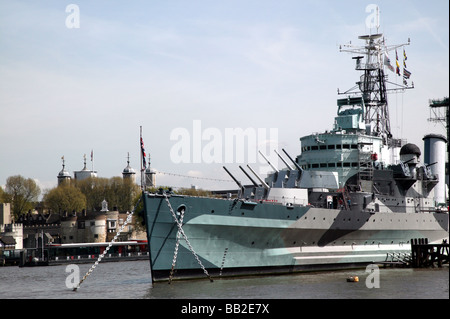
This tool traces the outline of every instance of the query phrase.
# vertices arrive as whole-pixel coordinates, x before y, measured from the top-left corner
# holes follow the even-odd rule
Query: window
[[[335,149],[335,145],[334,144],[332,145],[328,145],[328,149]]]

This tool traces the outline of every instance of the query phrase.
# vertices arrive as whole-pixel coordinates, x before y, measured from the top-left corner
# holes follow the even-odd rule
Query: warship
[[[143,192],[144,206],[144,221],[147,229],[152,277],[154,281],[183,278],[286,273],[302,271],[345,269],[386,261],[388,256],[408,254],[411,248],[410,243],[413,238],[426,238],[429,243],[440,243],[448,239],[448,212],[445,195],[445,152],[446,138],[432,133],[424,137],[425,153],[423,164],[419,147],[404,140],[394,138],[391,131],[387,96],[390,91],[402,91],[415,87],[408,84],[411,73],[404,68],[401,78],[397,50],[402,49],[410,43],[388,46],[382,33],[377,33],[360,36],[361,46],[349,44],[340,47],[340,52],[350,52],[361,75],[352,89],[337,94],[343,97],[337,100],[337,113],[331,130],[300,137],[301,153],[294,160],[284,148],[283,155],[275,151],[286,167],[280,170],[269,162],[273,170],[266,178],[262,178],[247,164],[248,169],[238,166],[249,180],[249,185],[244,185],[225,167],[226,171],[237,184],[237,197],[220,198],[177,195],[172,191]],[[403,80],[402,84],[389,83],[386,68]],[[387,53],[396,51],[396,68],[391,65]]]

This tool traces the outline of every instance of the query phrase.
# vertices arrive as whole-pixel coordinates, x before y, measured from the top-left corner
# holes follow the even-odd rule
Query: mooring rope
[[[132,211],[128,215],[126,220],[122,226],[111,241],[102,254],[100,254],[96,262],[91,267],[88,271],[80,281],[77,286],[73,288],[73,291],[77,291],[80,287],[80,286],[85,280],[94,270],[99,263],[120,235],[121,231],[122,232],[129,222],[131,222],[132,216],[135,211],[141,200],[143,195],[142,194]]]

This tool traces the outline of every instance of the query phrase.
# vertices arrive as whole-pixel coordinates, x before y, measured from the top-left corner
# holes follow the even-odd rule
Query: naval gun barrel
[[[263,186],[265,188],[268,190],[270,189],[270,188],[258,174],[247,164],[247,166],[254,175],[256,176]]]
[[[436,162],[432,163],[425,165],[427,168],[438,163],[439,162]]]
[[[271,163],[264,154],[260,151],[259,152],[266,161],[272,168],[273,169],[278,173],[279,171],[275,166],[271,164]]]
[[[304,170],[291,158],[291,156],[284,150],[286,149],[282,149],[282,150],[291,161],[297,169],[301,172]]]
[[[244,169],[242,166],[239,166],[239,167],[250,180],[256,188],[257,187],[259,186]]]
[[[224,169],[236,183],[242,191],[243,189],[244,191],[244,188],[240,182],[233,176],[225,166],[223,166]]]
[[[414,160],[414,158],[412,158],[408,160],[404,162],[402,163],[405,164],[406,164]]]
[[[277,151],[278,150],[274,150],[275,152],[278,156],[288,168],[289,170],[293,170],[292,166],[289,165],[284,159]]]

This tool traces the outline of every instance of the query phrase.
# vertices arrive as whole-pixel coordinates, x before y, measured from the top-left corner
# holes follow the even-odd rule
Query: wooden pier
[[[449,243],[445,242],[441,244],[429,244],[427,238],[416,238],[411,240],[411,265],[413,268],[440,267],[444,264],[449,264]]]

